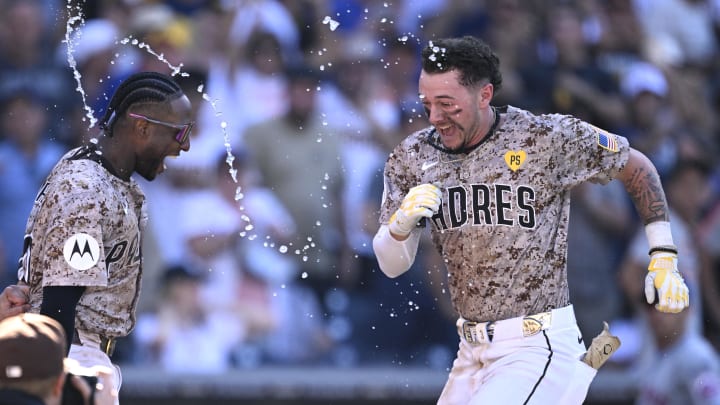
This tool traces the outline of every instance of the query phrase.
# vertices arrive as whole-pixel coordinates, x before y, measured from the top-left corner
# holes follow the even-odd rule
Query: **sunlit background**
[[[720,345],[720,298],[717,274],[720,262],[720,180],[718,168],[720,97],[719,56],[720,0],[232,0],[118,1],[0,0],[0,288],[15,281],[27,216],[39,187],[58,158],[68,149],[99,136],[96,124],[117,84],[135,71],[152,70],[174,75],[197,108],[190,152],[167,162],[168,170],[152,183],[138,179],[147,195],[150,218],[144,241],[144,275],[135,331],[118,343],[113,360],[123,368],[122,404],[435,404],[459,344],[442,261],[426,239],[411,272],[392,280],[380,273],[371,248],[382,191],[382,167],[390,151],[404,137],[428,124],[416,98],[420,49],[435,38],[472,34],[488,41],[500,58],[504,81],[493,105],[509,104],[538,113],[569,113],[624,137],[653,160],[665,183],[682,271],[691,290],[693,306],[677,330],[698,344]],[[572,208],[568,275],[571,297],[587,345],[607,321],[624,343],[592,384],[588,404],[628,404],[643,389],[642,374],[680,357],[692,362],[692,350],[671,356],[655,348],[656,329],[650,327],[640,298],[648,250],[639,221],[621,184],[586,185],[576,188]]]

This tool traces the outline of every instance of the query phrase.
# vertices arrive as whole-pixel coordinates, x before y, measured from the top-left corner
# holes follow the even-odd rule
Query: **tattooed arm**
[[[633,202],[637,210],[640,217],[645,225],[657,221],[669,221],[669,211],[661,181],[656,169],[652,162],[642,153],[636,150],[631,148],[629,157],[625,167],[619,174],[617,179],[623,183]]]
[[[677,267],[678,251],[673,241],[669,219],[669,209],[662,186],[660,178],[654,165],[643,153],[631,148],[627,164],[617,177],[624,185],[632,200],[645,226],[645,232],[648,239],[650,262],[645,280],[644,290],[647,302],[651,304],[656,302],[655,306],[659,311],[673,313],[680,312],[689,305],[689,294],[688,289]]]

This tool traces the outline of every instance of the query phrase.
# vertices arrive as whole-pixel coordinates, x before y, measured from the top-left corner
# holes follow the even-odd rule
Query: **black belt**
[[[100,344],[99,349],[105,353],[109,358],[113,354],[116,342],[115,338],[98,335],[100,339]],[[75,329],[72,344],[83,345],[82,341],[80,339],[77,329]]]

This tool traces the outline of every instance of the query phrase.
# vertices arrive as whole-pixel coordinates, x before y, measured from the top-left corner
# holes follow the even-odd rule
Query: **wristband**
[[[664,252],[673,253],[677,255],[678,254],[678,250],[676,246],[672,245],[663,245],[661,246],[657,246],[650,248],[648,254],[651,255],[656,252]]]
[[[649,255],[656,251],[663,251],[677,254],[677,248],[674,244],[671,231],[670,222],[666,221],[657,221],[649,223],[645,227],[645,231],[650,248]]]

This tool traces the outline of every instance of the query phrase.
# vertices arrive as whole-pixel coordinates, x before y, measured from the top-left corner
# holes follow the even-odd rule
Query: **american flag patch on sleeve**
[[[597,130],[597,141],[598,145],[612,152],[618,152],[619,148],[617,138],[616,136],[607,132],[602,130]]]

